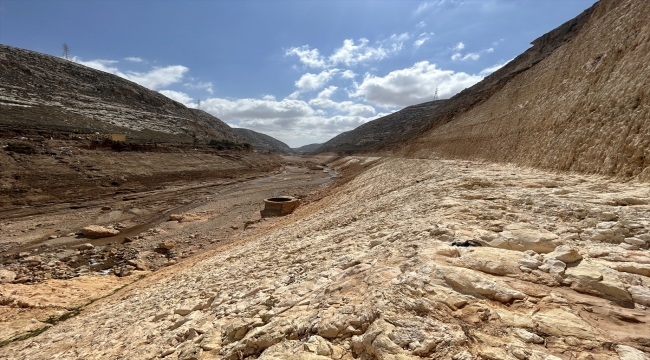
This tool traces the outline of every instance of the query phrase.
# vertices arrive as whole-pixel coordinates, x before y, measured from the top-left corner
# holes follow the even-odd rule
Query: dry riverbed
[[[152,191],[145,191],[109,198],[101,203],[81,204],[77,209],[57,208],[34,215],[18,217],[0,222],[0,330],[0,343],[42,328],[55,319],[142,277],[150,272],[185,261],[206,251],[252,235],[274,224],[275,219],[260,217],[264,198],[287,194],[309,202],[309,195],[329,184],[336,175],[334,171],[316,164],[321,158],[285,157],[283,170],[268,175],[179,184]],[[85,237],[80,230],[87,225],[98,225],[119,234],[103,238]]]

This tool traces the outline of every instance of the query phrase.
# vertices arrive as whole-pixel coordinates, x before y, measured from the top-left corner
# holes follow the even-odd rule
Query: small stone
[[[618,245],[619,247],[624,249],[627,250],[638,250],[639,248],[638,246],[626,243],[622,243]]]
[[[34,266],[38,265],[42,263],[42,259],[41,256],[35,255],[34,256],[30,256],[25,258],[22,260],[23,264],[27,265],[28,266]]]
[[[0,270],[0,284],[5,283],[9,283],[13,282],[16,278],[16,273],[12,271],[1,269]]]
[[[624,242],[628,244],[641,247],[646,245],[646,241],[639,239],[635,237],[629,237],[624,239]]]
[[[561,261],[566,264],[572,263],[581,260],[582,256],[575,249],[568,245],[562,245],[557,247],[554,251],[545,255],[545,258],[549,259],[550,258],[555,259]]]
[[[148,271],[150,268],[149,264],[146,262],[142,260],[129,260],[128,259],[127,264],[135,267],[137,269],[135,270],[144,271]]]
[[[603,212],[599,215],[599,219],[602,221],[615,221],[618,219],[618,215],[612,212]]]
[[[512,332],[514,336],[518,338],[524,342],[527,343],[541,344],[544,343],[544,339],[536,334],[530,332],[524,329],[519,328],[515,328]]]
[[[167,241],[160,242],[158,245],[159,248],[169,250],[173,249],[177,244],[177,242],[173,240],[165,240]]]
[[[89,225],[91,226],[84,227],[81,231],[83,235],[92,238],[98,238],[109,237],[114,236],[119,234],[121,232],[118,230],[112,229],[96,225]]]
[[[183,220],[184,216],[181,214],[171,214],[169,217],[169,221],[179,221],[179,222]]]
[[[77,249],[81,251],[93,249],[94,247],[95,246],[89,243],[86,243],[81,245]]]
[[[615,349],[621,360],[648,360],[648,356],[642,351],[630,346],[624,345],[616,345]]]
[[[104,206],[100,209],[103,211],[108,211],[112,209],[110,206]]]
[[[56,235],[51,235],[50,234],[49,239],[56,239],[59,237]]]

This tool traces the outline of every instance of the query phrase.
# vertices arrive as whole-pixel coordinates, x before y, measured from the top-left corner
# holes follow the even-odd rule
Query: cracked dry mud
[[[345,158],[332,165],[340,169],[366,164],[371,167],[321,200],[310,203],[256,235],[162,270],[84,309],[80,315],[55,326],[35,337],[0,348],[0,358],[33,359],[145,359],[161,357],[172,359],[375,359],[415,359],[420,357],[442,359],[647,359],[650,348],[650,254],[647,247],[650,239],[649,192],[647,184],[617,182],[605,177],[552,173],[505,165],[463,161],[361,158]]]

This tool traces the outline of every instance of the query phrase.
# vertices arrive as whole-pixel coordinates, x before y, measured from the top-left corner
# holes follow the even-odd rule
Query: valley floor
[[[78,316],[60,322],[39,335],[0,348],[0,358],[33,359],[148,359],[156,357],[175,359],[353,359],[413,359],[423,357],[441,359],[648,359],[650,348],[650,254],[650,192],[646,184],[622,183],[603,177],[550,173],[504,165],[463,161],[363,158],[349,157],[331,164],[338,169],[369,168],[325,197],[312,202],[252,235],[156,272],[106,298],[85,307]],[[12,293],[3,289],[4,298]]]

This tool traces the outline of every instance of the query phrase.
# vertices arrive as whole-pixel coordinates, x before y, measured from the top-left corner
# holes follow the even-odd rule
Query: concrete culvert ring
[[[300,202],[298,199],[291,197],[272,197],[264,200],[265,209],[260,211],[262,217],[266,217],[281,216],[287,215],[291,213],[299,206]]]
[[[289,202],[295,199],[291,197],[274,197],[272,198],[265,199],[265,202]]]

